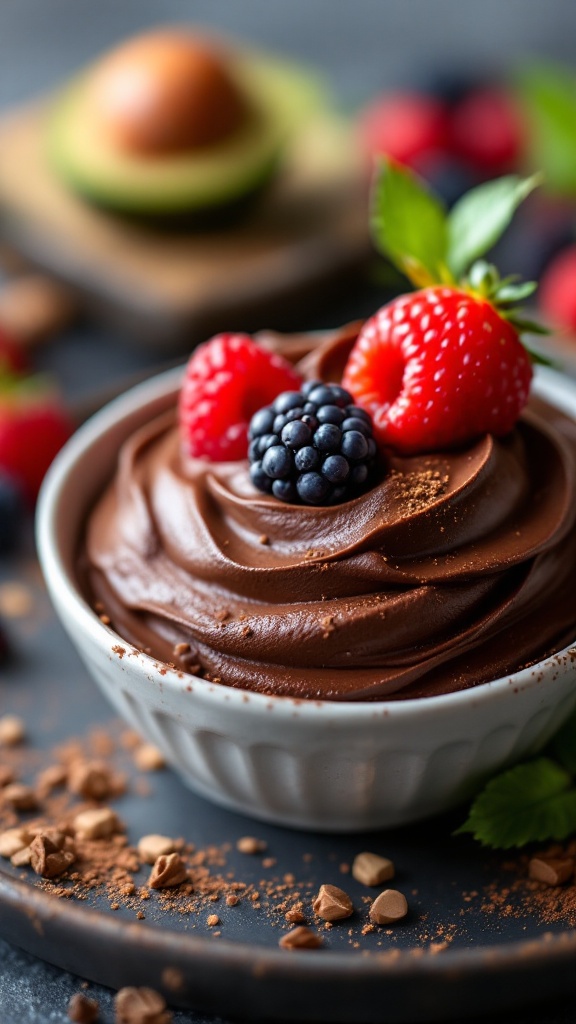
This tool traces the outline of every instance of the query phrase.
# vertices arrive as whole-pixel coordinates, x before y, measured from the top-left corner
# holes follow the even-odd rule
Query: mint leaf
[[[456,278],[461,277],[476,259],[485,254],[498,240],[509,224],[517,208],[542,180],[538,174],[524,180],[515,175],[509,175],[485,183],[471,190],[455,203],[448,216],[448,240],[447,263],[450,270]]]
[[[561,193],[574,194],[576,190],[576,135],[574,129],[576,122],[576,76],[571,69],[553,65],[535,64],[523,68],[517,76],[517,91],[529,125],[527,136],[531,152],[530,159],[533,166],[540,167],[545,174],[547,187]]]
[[[572,776],[576,777],[576,713],[573,714],[554,737],[548,749],[550,752]]]
[[[570,774],[548,757],[540,757],[512,768],[490,780],[473,802],[466,822],[458,829],[456,833],[471,832],[482,844],[496,848],[520,847],[532,841],[563,840],[576,830],[576,793]]]
[[[419,288],[442,281],[447,249],[447,236],[446,213],[442,202],[428,190],[420,179],[408,169],[383,158],[379,164],[372,202],[372,229],[376,247],[385,255]]]

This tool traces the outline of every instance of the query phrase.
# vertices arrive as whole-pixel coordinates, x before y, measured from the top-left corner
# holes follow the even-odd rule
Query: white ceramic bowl
[[[173,671],[131,648],[90,609],[79,589],[74,567],[80,534],[91,504],[111,477],[120,443],[136,428],[173,403],[182,371],[172,371],[137,387],[99,412],[75,434],[53,463],[42,489],[38,510],[37,531],[39,555],[49,591],[62,622],[92,676],[127,723],[159,747],[168,761],[190,787],[206,798],[261,819],[295,827],[323,830],[348,831],[395,826],[436,814],[469,797],[491,773],[539,750],[576,706],[576,664],[574,647],[517,674],[461,692],[406,701],[366,703],[305,702],[244,692]],[[576,418],[576,387],[550,370],[537,374],[536,391]]]

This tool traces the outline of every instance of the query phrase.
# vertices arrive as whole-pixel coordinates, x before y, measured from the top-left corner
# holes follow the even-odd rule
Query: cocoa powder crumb
[[[220,924],[220,920],[217,914],[210,914],[207,919],[207,925],[210,927],[214,927]]]
[[[231,907],[236,906],[239,902],[239,897],[234,893],[228,893],[225,900],[227,906]]]

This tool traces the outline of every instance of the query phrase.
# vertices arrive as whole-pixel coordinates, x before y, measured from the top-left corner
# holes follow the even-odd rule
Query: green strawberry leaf
[[[474,262],[494,245],[508,226],[517,208],[541,181],[540,174],[524,179],[512,174],[485,183],[471,190],[455,203],[447,218],[448,236],[447,264],[455,278],[460,278]]]
[[[467,819],[456,834],[469,832],[484,845],[496,848],[520,847],[530,842],[565,839],[576,830],[576,789],[568,772],[548,757],[540,757],[507,770],[489,781],[473,802]]]
[[[545,175],[547,187],[556,192],[572,195],[576,192],[576,135],[574,129],[576,122],[576,76],[572,70],[564,67],[544,64],[535,64],[523,67],[516,77],[517,94],[524,109],[529,128],[527,135],[532,166],[540,167]]]
[[[576,777],[576,713],[573,714],[554,737],[548,749],[551,755],[555,757],[561,764],[572,776]]]
[[[509,283],[511,284],[502,283],[497,292],[497,297],[498,305],[520,302],[534,294],[538,286],[536,282],[531,281],[520,283]]]
[[[379,164],[372,201],[372,214],[371,223],[376,247],[419,288],[438,282],[444,278],[448,238],[445,208],[441,202],[412,171],[383,157]]]

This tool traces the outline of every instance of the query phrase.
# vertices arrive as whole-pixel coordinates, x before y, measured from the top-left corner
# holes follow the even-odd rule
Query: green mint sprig
[[[526,319],[517,304],[532,295],[537,286],[535,282],[521,282],[517,276],[501,278],[496,268],[482,258],[495,244],[509,225],[518,207],[541,182],[539,173],[526,178],[510,175],[484,183],[468,192],[448,211],[440,198],[411,170],[385,157],[379,161],[372,198],[371,226],[375,245],[418,289],[441,283],[461,288],[491,301],[502,317],[510,321],[520,333],[548,333],[544,328]]]
[[[573,68],[552,63],[532,62],[523,64],[515,76],[515,90],[527,123],[526,142],[530,164],[542,169],[545,175],[547,189],[552,192],[571,197],[576,193],[576,135],[574,129],[576,122],[576,74]]]
[[[490,780],[472,802],[467,819],[454,834],[471,833],[482,845],[502,849],[525,846],[529,842],[561,841],[576,833],[576,712],[554,737],[543,755],[517,765],[499,774]]]

